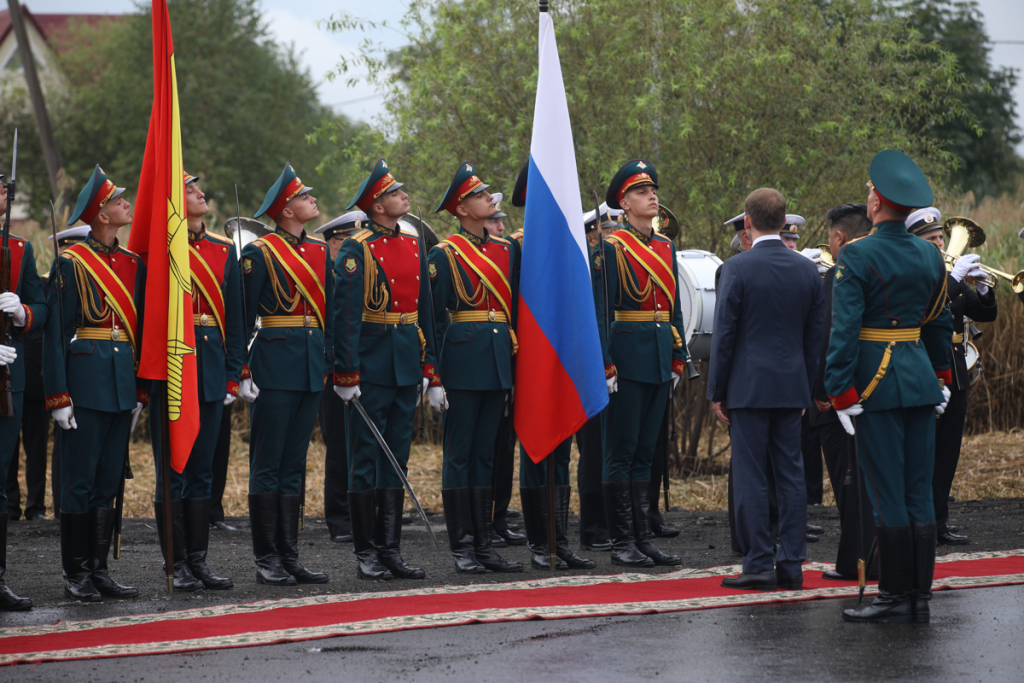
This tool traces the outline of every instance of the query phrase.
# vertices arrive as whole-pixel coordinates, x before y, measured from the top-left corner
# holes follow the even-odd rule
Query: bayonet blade
[[[16,179],[17,154],[18,142],[18,130],[19,129],[15,128],[14,135],[13,150],[12,169],[11,173],[10,182],[13,183]]]

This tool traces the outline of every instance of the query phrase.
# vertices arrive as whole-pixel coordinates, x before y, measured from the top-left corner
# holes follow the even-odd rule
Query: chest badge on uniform
[[[602,256],[598,254],[594,256],[593,261],[594,266],[596,269],[600,269],[602,264]]]
[[[252,260],[249,258],[244,258],[242,261],[242,269],[245,274],[249,274],[252,272],[253,266]]]
[[[835,276],[835,280],[838,281],[842,279],[844,274],[843,272],[845,266],[841,264],[837,266]]]
[[[344,265],[344,269],[347,274],[351,274],[356,272],[358,268],[357,263],[354,257],[346,258]]]
[[[437,275],[437,265],[434,263],[428,263],[428,274],[431,279],[436,279]]]

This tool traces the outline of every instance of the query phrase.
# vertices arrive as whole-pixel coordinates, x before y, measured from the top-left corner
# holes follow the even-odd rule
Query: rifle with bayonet
[[[16,189],[16,176],[18,132],[15,128],[14,137],[11,177],[5,186],[7,191],[6,202],[6,209],[0,242],[0,293],[5,293],[11,291],[11,251],[9,246],[10,224],[11,215]],[[0,416],[7,417],[13,417],[15,413],[11,377],[10,365],[4,365],[0,395]],[[3,313],[0,317],[0,344],[7,346],[13,346],[13,316],[8,313]]]

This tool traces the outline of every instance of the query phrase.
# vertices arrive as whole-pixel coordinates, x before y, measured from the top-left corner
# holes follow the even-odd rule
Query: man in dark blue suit
[[[745,228],[754,239],[751,250],[735,256],[723,264],[716,305],[708,393],[718,417],[731,427],[737,534],[744,558],[742,575],[723,579],[723,587],[770,590],[777,586],[787,589],[802,588],[801,562],[806,558],[806,494],[801,447],[801,416],[812,404],[811,391],[817,368],[823,333],[824,296],[821,281],[814,263],[785,247],[778,234],[786,222],[786,200],[777,190],[763,187],[746,197]],[[770,529],[767,474],[769,467],[774,473],[779,513],[779,547],[775,557]]]

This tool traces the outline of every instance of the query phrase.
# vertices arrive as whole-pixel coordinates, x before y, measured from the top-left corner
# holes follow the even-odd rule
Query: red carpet
[[[819,574],[832,566],[813,563],[804,566],[804,590],[767,592],[728,590],[720,586],[721,577],[739,572],[736,566],[701,570],[685,569],[662,575],[630,574],[552,578],[500,584],[439,587],[404,591],[335,595],[267,601],[89,621],[59,622],[55,625],[0,629],[0,664],[164,653],[257,645],[349,635],[475,623],[670,612],[730,606],[856,596],[856,582],[825,582]],[[936,590],[1024,584],[1024,550],[948,555],[937,560],[934,586]],[[868,594],[876,589],[869,584]]]

